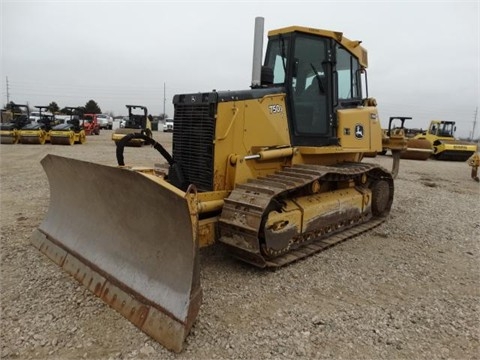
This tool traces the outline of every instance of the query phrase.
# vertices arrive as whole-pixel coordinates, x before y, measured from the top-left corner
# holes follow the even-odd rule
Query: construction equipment
[[[23,127],[30,123],[30,119],[29,108],[27,105],[23,105],[17,104],[10,102],[8,106],[8,110],[2,111],[2,120],[0,124],[0,143],[5,144],[17,144],[19,140],[19,130]]]
[[[75,143],[82,144],[86,143],[86,134],[84,128],[81,126],[79,116],[80,116],[78,107],[67,107],[66,109],[70,111],[70,118],[67,122],[63,124],[59,124],[53,127],[50,132],[50,140],[51,144],[75,145]]]
[[[394,186],[392,173],[376,164],[360,162],[365,152],[382,151],[382,131],[374,98],[368,98],[365,73],[368,62],[366,50],[356,41],[351,41],[338,32],[295,26],[270,31],[264,66],[261,65],[263,28],[263,18],[256,18],[254,60],[251,90],[217,91],[174,95],[174,123],[172,155],[156,141],[141,132],[129,133],[117,141],[117,168],[47,154],[42,163],[50,183],[50,206],[45,219],[32,236],[32,244],[143,331],[173,351],[180,351],[198,313],[202,296],[199,272],[199,248],[219,242],[236,258],[261,268],[277,268],[313,254],[377,226],[386,220],[393,202]],[[124,146],[137,138],[153,146],[166,160],[166,164],[148,169],[125,167]],[[106,221],[96,221],[105,214],[110,214]],[[76,191],[71,191],[71,183],[76,183]]]
[[[477,145],[473,143],[456,139],[455,136],[456,127],[454,121],[431,120],[429,128],[424,132],[413,137],[411,141],[418,140],[428,141],[432,150],[433,157],[438,160],[465,161],[477,151]]]
[[[427,160],[432,155],[432,151],[429,141],[422,139],[413,139],[414,136],[422,132],[422,129],[405,128],[405,120],[411,120],[411,117],[394,116],[389,118],[389,128],[384,130],[384,139],[388,140],[389,139],[399,137],[402,142],[406,142],[406,150],[399,153],[401,159]],[[388,146],[384,146],[381,154],[385,155],[388,150]]]
[[[83,128],[85,131],[86,135],[99,135],[100,133],[100,126],[98,122],[97,115],[98,114],[92,114],[88,113],[83,115],[83,119],[82,124]]]
[[[49,115],[42,113],[42,109],[48,109],[48,106],[34,106],[39,109],[40,115],[40,119],[36,123],[32,123],[28,124],[22,128],[19,132],[19,142],[23,144],[39,144],[43,145],[47,142],[50,142],[50,132],[53,127],[59,124],[59,123],[55,118],[54,114]]]
[[[128,109],[128,119],[126,122],[124,127],[116,129],[112,135],[112,140],[116,143],[128,134],[135,133],[143,133],[152,138],[151,122],[148,116],[148,111],[145,106],[135,105],[125,105]],[[141,138],[131,138],[130,142],[126,145],[131,146],[135,146],[140,147],[146,142]],[[135,113],[133,112],[139,110],[141,111],[141,114]]]
[[[480,178],[478,176],[478,169],[480,166],[480,153],[476,152],[471,156],[470,156],[468,160],[467,161],[468,164],[471,168],[471,178],[475,181],[480,182]]]

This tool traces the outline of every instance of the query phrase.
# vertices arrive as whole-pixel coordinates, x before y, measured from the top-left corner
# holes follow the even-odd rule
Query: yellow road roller
[[[19,130],[23,127],[30,123],[29,114],[29,109],[27,105],[14,104],[14,102],[10,102],[7,106],[7,110],[3,111],[2,109],[2,114],[0,126],[0,144],[14,144],[18,143],[19,139]]]
[[[50,132],[50,140],[51,144],[61,144],[65,145],[84,144],[86,141],[86,133],[83,127],[80,123],[79,115],[76,114],[72,111],[70,115],[70,119],[65,123],[54,126]],[[77,108],[67,108],[72,110]]]
[[[43,145],[47,142],[50,142],[50,132],[53,126],[58,125],[58,122],[53,114],[42,113],[42,109],[48,109],[48,106],[35,106],[39,109],[40,115],[40,119],[36,123],[32,123],[28,124],[22,128],[19,132],[19,142],[23,144],[39,144]]]
[[[455,137],[456,126],[454,121],[432,120],[428,129],[424,132],[415,136],[412,140],[421,140],[429,143],[434,158],[438,160],[461,161],[465,161],[477,151],[477,145],[471,142],[460,140]]]

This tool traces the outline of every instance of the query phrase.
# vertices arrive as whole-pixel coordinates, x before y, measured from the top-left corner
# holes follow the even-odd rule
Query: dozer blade
[[[170,350],[180,352],[186,337],[198,313],[202,296],[199,278],[198,247],[197,238],[197,213],[191,196],[187,196],[166,183],[162,187],[162,180],[155,180],[153,175],[146,175],[130,170],[85,162],[52,155],[47,155],[41,162],[47,175],[50,186],[50,205],[45,219],[33,234],[31,241],[37,248],[135,325]]]

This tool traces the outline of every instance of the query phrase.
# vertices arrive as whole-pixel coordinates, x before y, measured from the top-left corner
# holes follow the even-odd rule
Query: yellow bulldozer
[[[455,138],[456,125],[455,121],[432,120],[427,130],[422,133],[415,135],[410,141],[427,141],[430,145],[433,157],[438,160],[465,161],[477,151],[477,145],[471,142],[459,140]]]
[[[51,155],[41,161],[50,183],[50,205],[46,217],[33,234],[31,240],[34,246],[143,331],[172,351],[179,352],[198,314],[202,299],[200,280],[199,249],[214,244],[225,247],[232,256],[260,268],[277,268],[294,262],[375,227],[384,222],[390,211],[394,194],[394,182],[391,172],[374,163],[362,162],[363,154],[382,150],[382,131],[375,101],[366,92],[367,51],[356,41],[348,40],[341,32],[294,26],[269,31],[264,63],[262,67],[263,18],[256,18],[252,81],[250,89],[235,91],[215,91],[179,94],[173,97],[175,126],[171,154],[160,144],[143,133],[129,133],[117,145],[117,166],[108,166]],[[153,146],[165,159],[164,164],[147,169],[125,166],[123,147],[132,139],[138,138]],[[71,183],[77,184],[75,192],[71,191]]]

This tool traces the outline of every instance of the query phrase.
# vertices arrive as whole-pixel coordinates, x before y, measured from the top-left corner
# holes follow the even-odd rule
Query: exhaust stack
[[[264,17],[255,17],[254,44],[253,55],[252,78],[252,82],[251,87],[253,88],[261,86],[261,76],[263,45],[264,23]]]

